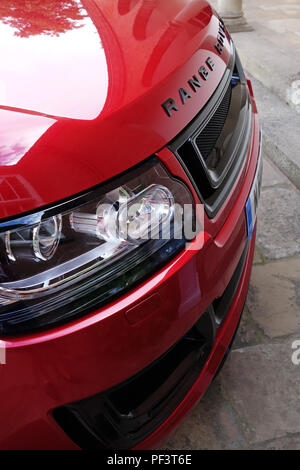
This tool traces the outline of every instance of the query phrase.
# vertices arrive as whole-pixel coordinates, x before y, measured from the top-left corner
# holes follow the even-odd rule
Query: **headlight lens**
[[[60,215],[55,216],[40,222],[33,230],[32,239],[32,245],[34,257],[41,260],[46,261],[52,258],[58,246],[60,240],[62,223],[62,216]],[[13,252],[12,247],[10,241],[9,253]]]
[[[184,184],[172,178],[158,160],[153,157],[126,174],[85,194],[46,210],[37,212],[17,219],[0,223],[1,260],[0,283],[0,332],[1,336],[15,335],[53,326],[88,312],[126,290],[160,267],[186,245],[181,224],[177,224],[183,214],[175,208],[193,204],[191,195]],[[163,231],[169,235],[162,236]]]

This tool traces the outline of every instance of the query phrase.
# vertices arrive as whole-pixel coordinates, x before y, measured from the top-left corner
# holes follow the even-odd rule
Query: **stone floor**
[[[243,0],[245,14],[249,23],[255,27],[259,24],[267,27],[275,33],[281,35],[285,35],[286,39],[290,40],[292,44],[300,46],[300,4],[299,0]],[[273,39],[277,38],[277,34],[274,34]],[[279,42],[276,43],[280,46]]]

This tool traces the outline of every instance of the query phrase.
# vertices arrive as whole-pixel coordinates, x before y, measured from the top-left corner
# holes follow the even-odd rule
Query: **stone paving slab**
[[[277,344],[260,345],[234,350],[229,357],[218,379],[212,383],[205,396],[171,438],[163,448],[169,450],[193,450],[250,449],[300,449],[300,408],[299,403],[300,379],[299,366],[295,366],[291,360],[293,338]]]
[[[267,157],[264,157],[263,162],[263,176],[262,187],[267,187],[276,185],[281,184],[288,184],[289,180],[282,174],[272,162],[267,159]]]
[[[183,423],[169,440],[164,449],[171,450],[181,449],[182,450],[202,450],[207,449],[211,450],[238,449],[245,447],[246,443],[244,440],[230,404],[228,402],[221,389],[219,378],[217,378],[211,385],[206,394]]]
[[[256,245],[255,247],[253,263],[255,266],[255,264],[259,264],[263,263],[263,258],[259,248]]]
[[[242,316],[239,328],[236,335],[232,348],[233,350],[255,345],[262,343],[265,339],[262,331],[252,318],[249,310],[247,306],[245,306]]]
[[[272,344],[263,344],[233,351],[224,367],[221,376],[221,385],[226,394],[230,397],[230,403],[234,411],[237,421],[241,424],[244,437],[250,446],[300,433],[300,367],[293,364],[291,359],[292,353],[292,340],[288,339],[282,343]]]
[[[300,115],[293,110],[251,75],[249,74],[252,84],[258,109],[260,122],[263,130],[263,154],[267,157],[292,181],[294,185],[300,189],[300,137],[299,133],[300,125]]]
[[[300,193],[292,188],[288,188],[271,187],[262,190],[261,194],[259,211],[258,212],[258,223],[257,244],[266,258],[271,259],[278,259],[294,255],[300,253]]]
[[[300,436],[298,435],[293,435],[293,434],[289,436],[284,438],[274,440],[260,444],[259,444],[252,446],[253,451],[254,450],[300,450]]]
[[[250,286],[247,301],[247,306],[252,318],[267,337],[272,338],[280,337],[294,334],[299,332],[300,339],[300,257],[292,259],[274,262],[262,265],[257,265],[253,266]],[[299,408],[300,406],[300,389],[299,391]]]
[[[280,49],[287,48],[289,54],[292,52],[294,47],[300,45],[300,38],[298,33],[300,32],[300,5],[298,0],[243,0],[246,16],[249,22],[255,27],[261,26],[267,29],[266,34],[271,42]],[[297,57],[297,49],[295,53]]]

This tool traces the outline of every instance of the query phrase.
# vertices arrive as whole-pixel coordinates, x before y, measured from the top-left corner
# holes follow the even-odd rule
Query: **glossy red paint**
[[[186,182],[198,202],[197,197],[183,169],[165,145],[189,123],[213,94],[225,71],[230,52],[229,36],[225,39],[224,52],[220,58],[214,47],[219,21],[207,2],[200,0],[149,1],[133,0],[86,0],[72,3],[84,6],[98,32],[105,56],[95,47],[95,55],[86,57],[83,46],[74,52],[72,66],[74,75],[88,59],[97,67],[103,67],[108,76],[107,87],[103,87],[97,104],[100,114],[93,120],[74,119],[74,109],[95,109],[93,87],[86,108],[81,107],[82,95],[74,83],[68,87],[76,106],[60,103],[65,77],[47,87],[29,87],[29,96],[20,96],[19,104],[8,100],[5,105],[28,110],[0,109],[0,193],[0,218],[11,217],[71,196],[100,183],[129,168],[155,152],[172,173]],[[233,274],[244,248],[247,237],[245,206],[255,173],[259,148],[259,128],[256,108],[252,94],[253,108],[252,137],[243,167],[224,205],[214,220],[206,220],[203,249],[199,250],[186,249],[171,262],[149,279],[119,299],[77,321],[42,333],[6,341],[6,365],[0,366],[0,424],[0,449],[30,448],[75,449],[76,447],[53,420],[51,413],[54,408],[97,393],[121,382],[153,362],[189,330],[214,299],[222,294]],[[203,394],[216,372],[238,324],[249,282],[255,239],[254,233],[243,274],[229,314],[219,331],[214,348],[199,378],[181,404],[160,428],[137,448],[153,448],[173,429]],[[209,55],[215,63],[215,70],[197,93],[169,119],[160,104],[168,98],[178,95],[178,90],[206,60]],[[37,45],[45,31],[30,37],[18,37],[20,52],[32,38]],[[63,69],[53,53],[53,67],[47,80]],[[85,27],[76,31],[78,38],[90,33],[85,22]],[[3,73],[3,80],[8,84],[9,74]],[[39,97],[48,93],[47,100],[42,102]],[[56,45],[65,43],[58,36]],[[61,1],[49,0],[49,5]]]
[[[74,5],[64,12],[63,6],[66,2],[60,1],[31,2],[15,1],[1,2],[0,19],[0,34],[2,39],[0,49],[2,59],[0,69],[1,73],[0,104],[3,108],[18,108],[46,114],[79,119],[95,119],[100,113],[106,100],[108,85],[108,75],[105,54],[95,25],[80,2],[68,2]],[[34,13],[30,10],[34,7]]]
[[[210,6],[203,1],[152,2],[160,7],[153,16],[147,28],[147,38],[143,40],[136,37],[133,31],[139,23],[137,16],[145,3],[139,2],[125,15],[119,14],[120,1],[107,2],[103,0],[84,1],[94,21],[103,45],[106,56],[105,71],[108,70],[108,86],[106,102],[98,118],[91,121],[60,119],[53,121],[40,115],[40,132],[29,148],[25,146],[23,156],[19,150],[17,158],[10,157],[15,163],[9,168],[3,165],[0,169],[0,177],[5,179],[7,175],[20,175],[33,192],[26,204],[26,210],[34,209],[60,200],[92,187],[120,173],[161,149],[185,127],[212,95],[225,70],[230,50],[228,39],[221,58],[214,47],[219,23]],[[216,67],[209,80],[203,83],[201,90],[171,119],[167,117],[160,104],[171,96],[178,96],[178,91],[206,60],[209,55],[215,61]],[[0,218],[12,216],[24,212],[24,201],[15,189],[16,196],[12,199],[11,192],[3,190],[1,199],[7,203],[3,212],[0,206]],[[25,138],[30,116],[22,114],[17,129],[11,130],[17,142]],[[61,101],[62,97],[50,88],[45,91],[50,103],[55,103],[57,98]],[[0,109],[0,128],[6,125],[10,111]],[[26,91],[34,104],[38,100],[36,87],[27,87]],[[77,88],[70,87],[69,92],[73,94],[74,103],[81,97]],[[1,68],[3,60],[0,66],[1,77],[4,81],[10,78]],[[22,41],[32,41],[30,37],[21,39],[19,54],[22,55]],[[4,135],[1,144],[5,148],[11,144],[7,141]],[[83,68],[79,58],[76,65]],[[58,60],[57,69],[60,74],[60,64]],[[33,38],[36,42],[41,35]],[[149,26],[153,23],[153,33]],[[91,92],[92,101],[96,98]],[[38,119],[34,117],[35,127]],[[45,178],[49,184],[44,184]]]

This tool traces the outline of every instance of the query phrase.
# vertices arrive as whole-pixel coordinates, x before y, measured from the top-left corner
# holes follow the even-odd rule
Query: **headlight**
[[[0,223],[0,248],[1,260],[0,283],[0,335],[7,336],[30,332],[59,324],[93,310],[131,287],[158,269],[186,245],[180,222],[182,212],[176,208],[193,204],[191,194],[183,183],[171,177],[158,160],[153,157],[124,175],[89,192],[53,207],[18,218]]]

